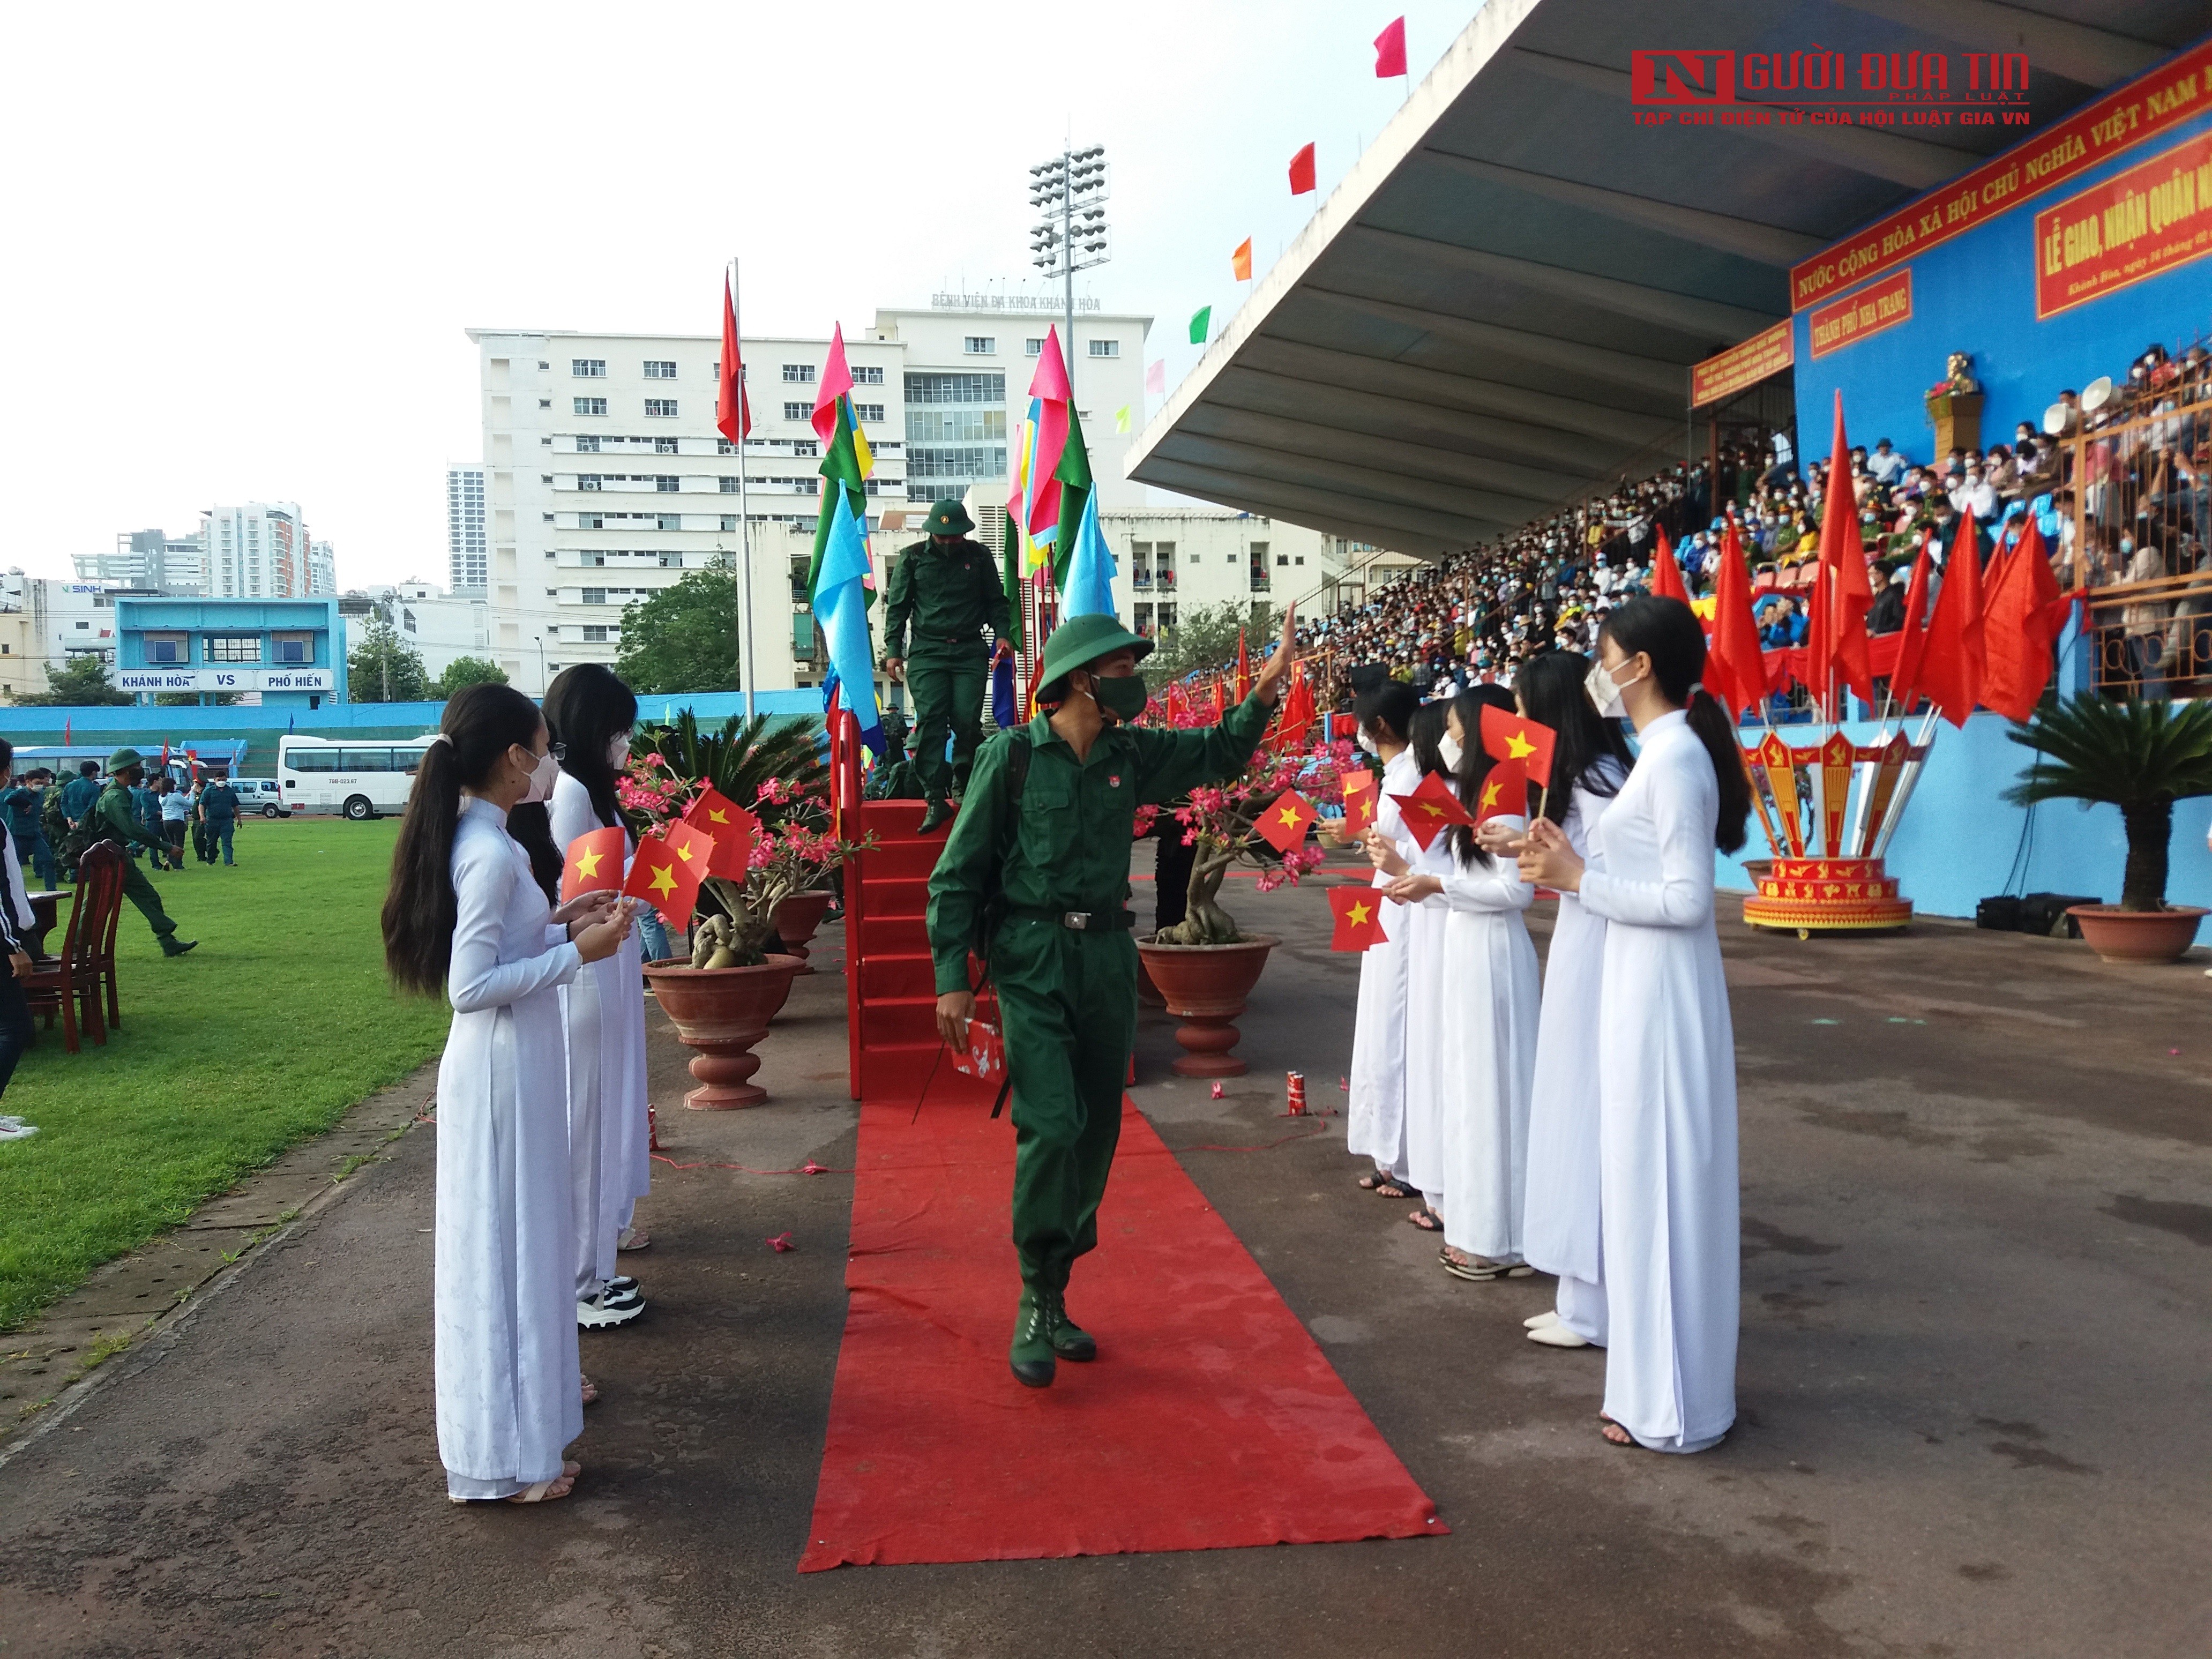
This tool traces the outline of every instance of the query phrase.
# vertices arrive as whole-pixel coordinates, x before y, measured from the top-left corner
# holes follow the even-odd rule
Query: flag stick
[[[1538,809],[1535,816],[1539,818],[1545,817],[1548,796],[1548,778],[1540,784],[1540,795]]]
[[[730,263],[733,317],[738,320],[736,327],[740,358],[738,413],[739,435],[736,442],[740,495],[740,569],[738,590],[741,636],[740,681],[744,691],[745,715],[749,724],[755,716],[755,688],[757,669],[753,629],[748,477],[745,457],[747,392],[743,376],[741,308],[738,260],[733,257]]]

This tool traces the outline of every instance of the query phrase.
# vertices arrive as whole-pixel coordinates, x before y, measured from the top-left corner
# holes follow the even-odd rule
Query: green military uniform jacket
[[[142,846],[166,850],[166,842],[149,833],[138,820],[131,790],[112,779],[93,807],[90,838],[95,841],[111,836],[123,842],[135,842]]]
[[[1115,725],[1102,732],[1082,763],[1042,714],[1020,730],[1033,747],[1016,825],[1007,826],[1005,773],[1014,732],[998,733],[981,748],[959,814],[930,881],[928,924],[938,994],[969,989],[967,956],[982,905],[994,890],[1002,891],[1010,910],[1051,913],[1119,910],[1131,895],[1127,878],[1135,811],[1237,774],[1248,762],[1273,714],[1273,706],[1249,696],[1210,729],[1169,731]]]
[[[995,638],[1005,638],[1009,631],[1008,610],[1000,567],[986,548],[964,537],[944,550],[927,538],[902,550],[889,580],[884,623],[884,656],[901,659],[963,650],[981,645],[980,629],[989,626]],[[906,647],[910,626],[913,652]]]

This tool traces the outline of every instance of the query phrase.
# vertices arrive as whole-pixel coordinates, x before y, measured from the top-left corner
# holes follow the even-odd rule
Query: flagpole
[[[749,724],[756,716],[755,688],[757,669],[753,629],[748,477],[744,449],[748,396],[743,376],[741,320],[735,329],[741,349],[736,415],[739,434],[737,441],[740,503],[740,569],[738,589],[741,637],[740,683],[744,692],[745,716]],[[733,257],[730,263],[733,318],[741,319],[741,296],[739,286],[740,260]]]

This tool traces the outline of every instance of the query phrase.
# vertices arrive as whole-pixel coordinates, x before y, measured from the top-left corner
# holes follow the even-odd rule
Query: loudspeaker
[[[2080,938],[2081,932],[2078,921],[2064,914],[2070,906],[2093,904],[2101,902],[2095,896],[2040,892],[2029,894],[2021,900],[2021,931],[2027,933],[2062,938]]]
[[[1999,931],[2020,931],[2021,927],[2022,901],[2017,896],[2002,895],[1984,898],[1978,902],[1975,917],[1978,928]]]

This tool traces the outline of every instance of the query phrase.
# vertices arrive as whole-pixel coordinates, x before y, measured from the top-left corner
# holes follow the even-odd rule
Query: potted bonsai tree
[[[1349,744],[1314,755],[1270,734],[1244,775],[1224,785],[1193,790],[1178,806],[1140,809],[1134,833],[1148,835],[1160,810],[1170,810],[1195,854],[1187,886],[1185,920],[1137,943],[1142,966],[1170,1012],[1182,1021],[1176,1036],[1186,1053],[1173,1066],[1182,1075],[1215,1078],[1244,1074],[1247,1064],[1231,1053],[1240,1036],[1232,1021],[1243,1012],[1278,937],[1244,933],[1218,900],[1229,871],[1240,866],[1258,868],[1257,890],[1263,892],[1297,881],[1323,861],[1322,848],[1305,842],[1279,855],[1256,832],[1261,814],[1288,790],[1295,789],[1317,805],[1341,801],[1340,771],[1351,763]],[[1167,714],[1178,726],[1211,725],[1213,711],[1177,702]]]
[[[2010,740],[2037,751],[2037,760],[2005,797],[2015,805],[2061,799],[2113,804],[2121,812],[2128,845],[2119,904],[2070,907],[2085,939],[2102,959],[2112,962],[2167,962],[2178,959],[2192,943],[2203,908],[2166,905],[2165,897],[2174,802],[2212,793],[2212,703],[2107,699],[2090,695],[2045,706],[2027,725],[2014,725]]]

